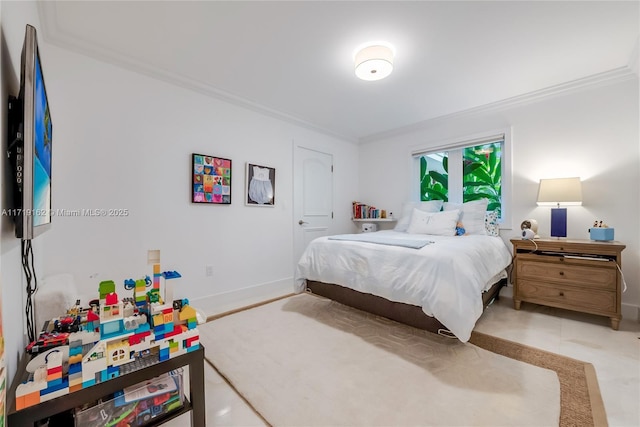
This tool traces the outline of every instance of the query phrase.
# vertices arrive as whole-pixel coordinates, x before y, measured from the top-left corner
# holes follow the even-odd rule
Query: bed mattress
[[[477,320],[483,312],[482,293],[501,277],[506,277],[505,270],[510,264],[513,257],[500,237],[474,235],[458,236],[413,235],[389,230],[377,232],[387,239],[427,238],[431,243],[419,249],[375,243],[344,240],[333,240],[328,237],[318,238],[311,242],[303,254],[296,268],[294,292],[303,292],[306,288],[306,280],[337,284],[359,292],[378,296],[391,301],[419,306],[426,315],[435,317],[462,341],[467,341]]]

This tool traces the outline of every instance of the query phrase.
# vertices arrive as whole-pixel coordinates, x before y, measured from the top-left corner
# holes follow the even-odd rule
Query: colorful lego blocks
[[[32,347],[69,344],[69,368],[66,374],[62,370],[62,352],[51,351],[47,356],[46,364],[37,368],[29,381],[19,385],[16,390],[16,410],[22,409],[70,392],[76,391],[113,378],[130,371],[151,358],[156,362],[166,360],[199,348],[199,333],[197,329],[196,312],[185,299],[164,303],[160,291],[160,278],[173,279],[181,277],[176,271],[160,273],[159,250],[153,268],[153,287],[146,293],[147,280],[125,281],[125,290],[133,290],[134,297],[127,300],[120,300],[116,292],[116,284],[112,281],[104,281],[99,284],[99,304],[97,312],[90,308],[81,318],[76,332],[57,333],[55,337],[43,337],[42,342],[38,341]]]

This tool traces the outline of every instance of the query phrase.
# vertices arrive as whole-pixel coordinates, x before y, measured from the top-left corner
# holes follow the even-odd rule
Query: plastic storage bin
[[[614,228],[601,228],[595,227],[589,229],[590,235],[590,239],[597,241],[610,241],[614,240]]]
[[[144,426],[156,419],[182,407],[184,399],[182,368],[127,388],[89,407],[77,408],[75,412],[75,426],[107,427],[118,426]]]

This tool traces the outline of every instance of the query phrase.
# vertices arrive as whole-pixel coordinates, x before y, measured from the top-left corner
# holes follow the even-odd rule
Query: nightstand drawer
[[[562,262],[542,262],[526,260],[521,260],[517,265],[517,273],[518,279],[524,279],[529,278],[538,281],[552,281],[561,283],[574,284],[595,289],[601,289],[616,290],[617,269],[603,263],[601,268],[595,267],[572,265]]]
[[[539,283],[541,282],[522,279],[518,281],[517,298],[521,298],[530,301],[544,303],[562,308],[585,310],[600,312],[616,312],[616,293],[602,290],[582,289],[559,285],[549,286]]]

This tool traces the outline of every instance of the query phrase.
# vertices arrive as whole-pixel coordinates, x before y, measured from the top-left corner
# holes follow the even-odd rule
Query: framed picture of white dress
[[[275,168],[251,163],[247,162],[246,167],[246,185],[247,193],[245,203],[248,206],[256,206],[273,207],[275,204]]]

